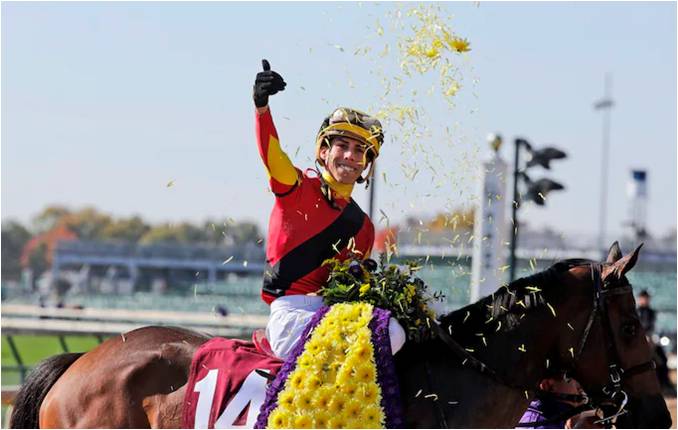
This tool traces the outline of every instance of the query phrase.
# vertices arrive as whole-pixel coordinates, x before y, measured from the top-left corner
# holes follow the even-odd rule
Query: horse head
[[[638,316],[632,288],[625,275],[635,266],[642,243],[630,254],[623,256],[616,241],[610,249],[606,262],[602,264],[579,265],[570,270],[568,275],[572,288],[567,288],[576,298],[570,301],[570,333],[561,337],[558,343],[558,354],[562,365],[570,370],[570,375],[578,380],[595,405],[601,409],[609,420],[606,424],[616,421],[616,426],[623,428],[668,428],[671,424],[671,418],[662,395],[652,359],[652,350]]]

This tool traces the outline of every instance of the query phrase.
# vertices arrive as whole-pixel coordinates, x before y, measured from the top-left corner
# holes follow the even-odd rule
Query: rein
[[[567,419],[588,409],[611,409],[614,413],[595,422],[608,426],[612,425],[617,417],[627,412],[625,408],[628,402],[628,395],[622,388],[622,381],[635,375],[654,370],[656,366],[654,361],[650,360],[641,364],[625,369],[620,365],[619,354],[616,345],[608,312],[607,299],[612,296],[632,293],[632,287],[628,284],[616,287],[602,280],[602,263],[590,263],[591,272],[593,283],[593,306],[580,340],[572,364],[572,368],[578,362],[585,347],[593,324],[598,316],[602,321],[603,333],[607,354],[609,382],[599,390],[603,395],[585,396],[580,397],[585,403],[555,418],[538,422],[522,423],[521,426],[529,426],[550,424],[554,422],[556,418],[560,421]],[[513,389],[539,394],[541,390],[536,390],[532,387],[511,383],[483,362],[471,354],[456,341],[452,337],[440,324],[434,321],[432,325],[437,335],[454,355],[463,360],[462,364],[475,370],[480,373],[489,377],[498,383]],[[438,404],[434,401],[439,424],[446,424],[445,413]],[[428,377],[430,372],[427,362],[426,368]],[[562,394],[557,397],[568,395]]]

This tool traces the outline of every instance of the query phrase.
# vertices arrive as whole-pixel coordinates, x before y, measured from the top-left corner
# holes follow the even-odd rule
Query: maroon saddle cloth
[[[235,426],[253,427],[265,398],[267,385],[280,369],[282,362],[271,354],[267,341],[260,331],[253,334],[253,342],[233,339],[214,338],[200,346],[193,357],[183,407],[182,428],[231,428]]]

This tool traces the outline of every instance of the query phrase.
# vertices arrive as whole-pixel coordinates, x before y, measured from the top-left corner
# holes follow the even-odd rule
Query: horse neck
[[[519,321],[512,329],[505,331],[500,329],[486,334],[486,347],[481,343],[478,348],[474,349],[474,355],[483,362],[508,384],[527,388],[537,386],[545,372],[549,355],[554,348],[560,329],[549,309],[536,309],[524,314],[524,317],[517,316]]]
[[[458,358],[454,356],[443,342],[437,339],[429,341],[427,347],[421,348],[411,347],[408,363],[400,363],[401,387],[407,416],[416,416],[408,426],[433,428],[441,426],[439,408],[426,398],[433,393],[444,411],[446,425],[455,428],[478,428],[513,427],[527,408],[531,397],[526,395],[524,389],[536,387],[543,374],[544,364],[554,337],[553,323],[544,323],[544,316],[538,317],[536,310],[532,314],[526,315],[518,326],[509,333],[486,333],[487,347],[479,340],[479,344],[474,345],[472,354],[494,371],[507,385],[482,374],[477,370],[460,364]],[[527,330],[527,326],[536,327],[538,323],[546,330]],[[521,342],[525,344],[526,352],[518,351]],[[520,388],[508,386],[517,384]],[[484,414],[478,411],[492,411]]]

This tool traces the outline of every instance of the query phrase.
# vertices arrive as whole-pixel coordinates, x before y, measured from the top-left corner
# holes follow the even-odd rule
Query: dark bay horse
[[[536,386],[550,368],[563,369],[580,382],[593,401],[611,419],[616,417],[617,428],[669,428],[671,420],[652,366],[650,349],[636,313],[633,293],[625,275],[635,264],[640,247],[623,258],[616,242],[604,264],[581,260],[564,260],[544,271],[502,287],[490,296],[441,318],[437,338],[421,344],[409,344],[395,357],[407,427],[511,428],[515,426],[534,395]],[[37,366],[18,393],[11,420],[11,428],[105,428],[180,428],[185,385],[193,352],[210,337],[184,329],[161,327],[145,327],[108,340],[85,354],[64,354],[47,359]]]

